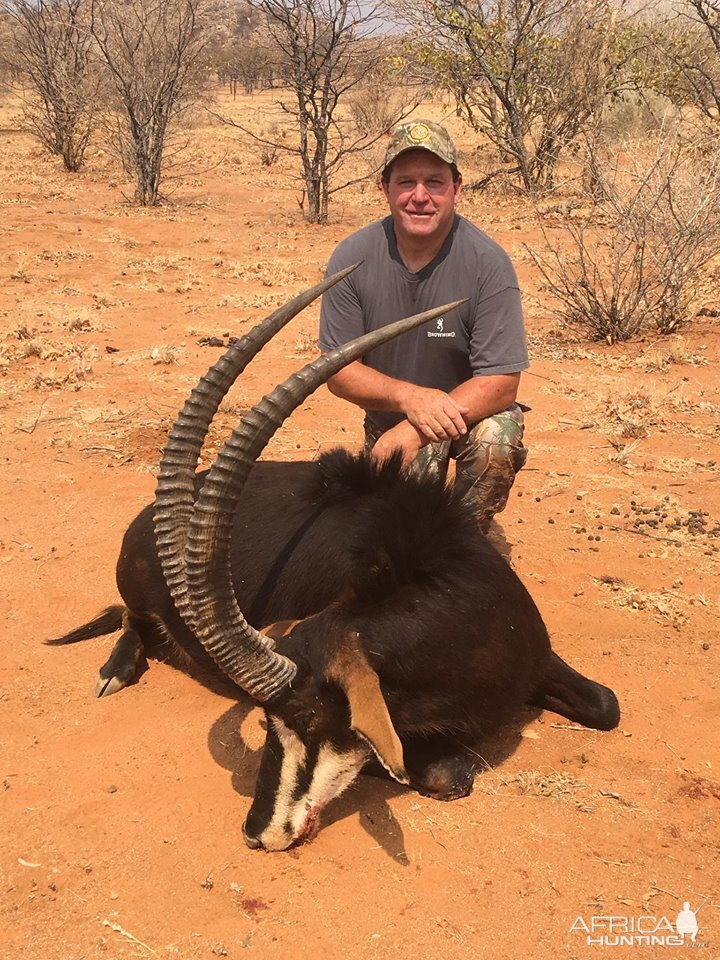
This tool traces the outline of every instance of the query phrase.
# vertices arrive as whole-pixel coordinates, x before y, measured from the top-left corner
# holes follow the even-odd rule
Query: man
[[[328,275],[361,260],[361,266],[322,297],[319,344],[323,352],[397,319],[466,297],[470,302],[439,319],[374,350],[362,361],[353,362],[328,381],[331,392],[365,409],[366,446],[380,460],[396,449],[401,449],[405,465],[446,475],[449,456],[456,460],[456,485],[476,502],[479,521],[486,528],[494,514],[504,509],[516,473],[525,462],[522,411],[515,402],[521,371],[529,366],[519,290],[513,266],[501,247],[454,210],[462,188],[455,147],[445,128],[430,121],[417,120],[398,126],[387,150],[381,184],[391,215],[353,234],[339,245],[328,264]]]

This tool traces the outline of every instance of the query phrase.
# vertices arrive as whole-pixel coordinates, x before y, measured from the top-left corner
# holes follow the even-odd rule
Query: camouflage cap
[[[454,144],[448,132],[443,126],[428,120],[413,120],[398,126],[394,132],[385,156],[385,168],[389,165],[400,155],[406,151],[420,149],[427,150],[449,164],[457,164],[457,152]]]

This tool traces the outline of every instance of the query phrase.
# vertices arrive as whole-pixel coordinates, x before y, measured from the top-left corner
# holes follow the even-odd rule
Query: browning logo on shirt
[[[431,330],[427,331],[427,336],[433,338],[441,337],[444,338],[453,338],[456,336],[455,331],[444,332],[444,325],[445,319],[442,317],[436,320],[436,330]]]

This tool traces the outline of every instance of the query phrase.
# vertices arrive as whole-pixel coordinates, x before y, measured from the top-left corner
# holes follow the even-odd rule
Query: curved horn
[[[154,521],[158,552],[166,582],[179,612],[191,627],[191,613],[187,600],[185,549],[188,529],[194,506],[194,481],[199,456],[211,422],[229,389],[251,360],[284,325],[332,286],[359,266],[355,264],[330,277],[294,298],[262,321],[229,348],[201,379],[185,403],[170,433],[161,461],[155,500]]]
[[[349,363],[396,336],[452,310],[466,301],[460,300],[394,323],[365,335],[315,360],[280,384],[245,415],[218,456],[204,484],[195,506],[188,534],[186,563],[189,601],[192,606],[193,628],[209,654],[227,675],[253,697],[264,702],[278,695],[293,679],[296,669],[292,661],[271,650],[270,641],[246,622],[238,606],[233,589],[229,555],[233,512],[254,462],[278,428],[294,409],[320,385]]]

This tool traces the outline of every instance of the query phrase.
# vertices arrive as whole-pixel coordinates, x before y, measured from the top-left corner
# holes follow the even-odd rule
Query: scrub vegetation
[[[543,243],[531,253],[556,301],[561,322],[591,339],[614,343],[652,332],[670,334],[688,323],[715,278],[707,269],[720,241],[720,8],[715,0],[676,0],[659,11],[620,0],[451,0],[370,4],[349,0],[171,0],[6,0],[0,28],[6,81],[22,96],[21,122],[71,173],[80,170],[93,143],[114,153],[136,203],[151,207],[171,198],[202,164],[190,135],[203,111],[256,145],[257,170],[274,177],[282,166],[298,183],[294,201],[308,223],[323,223],[343,215],[338,196],[378,174],[385,133],[430,97],[441,92],[473,133],[476,176],[466,176],[465,190],[518,190],[538,218]],[[247,95],[271,93],[254,111],[236,111],[238,88]]]

